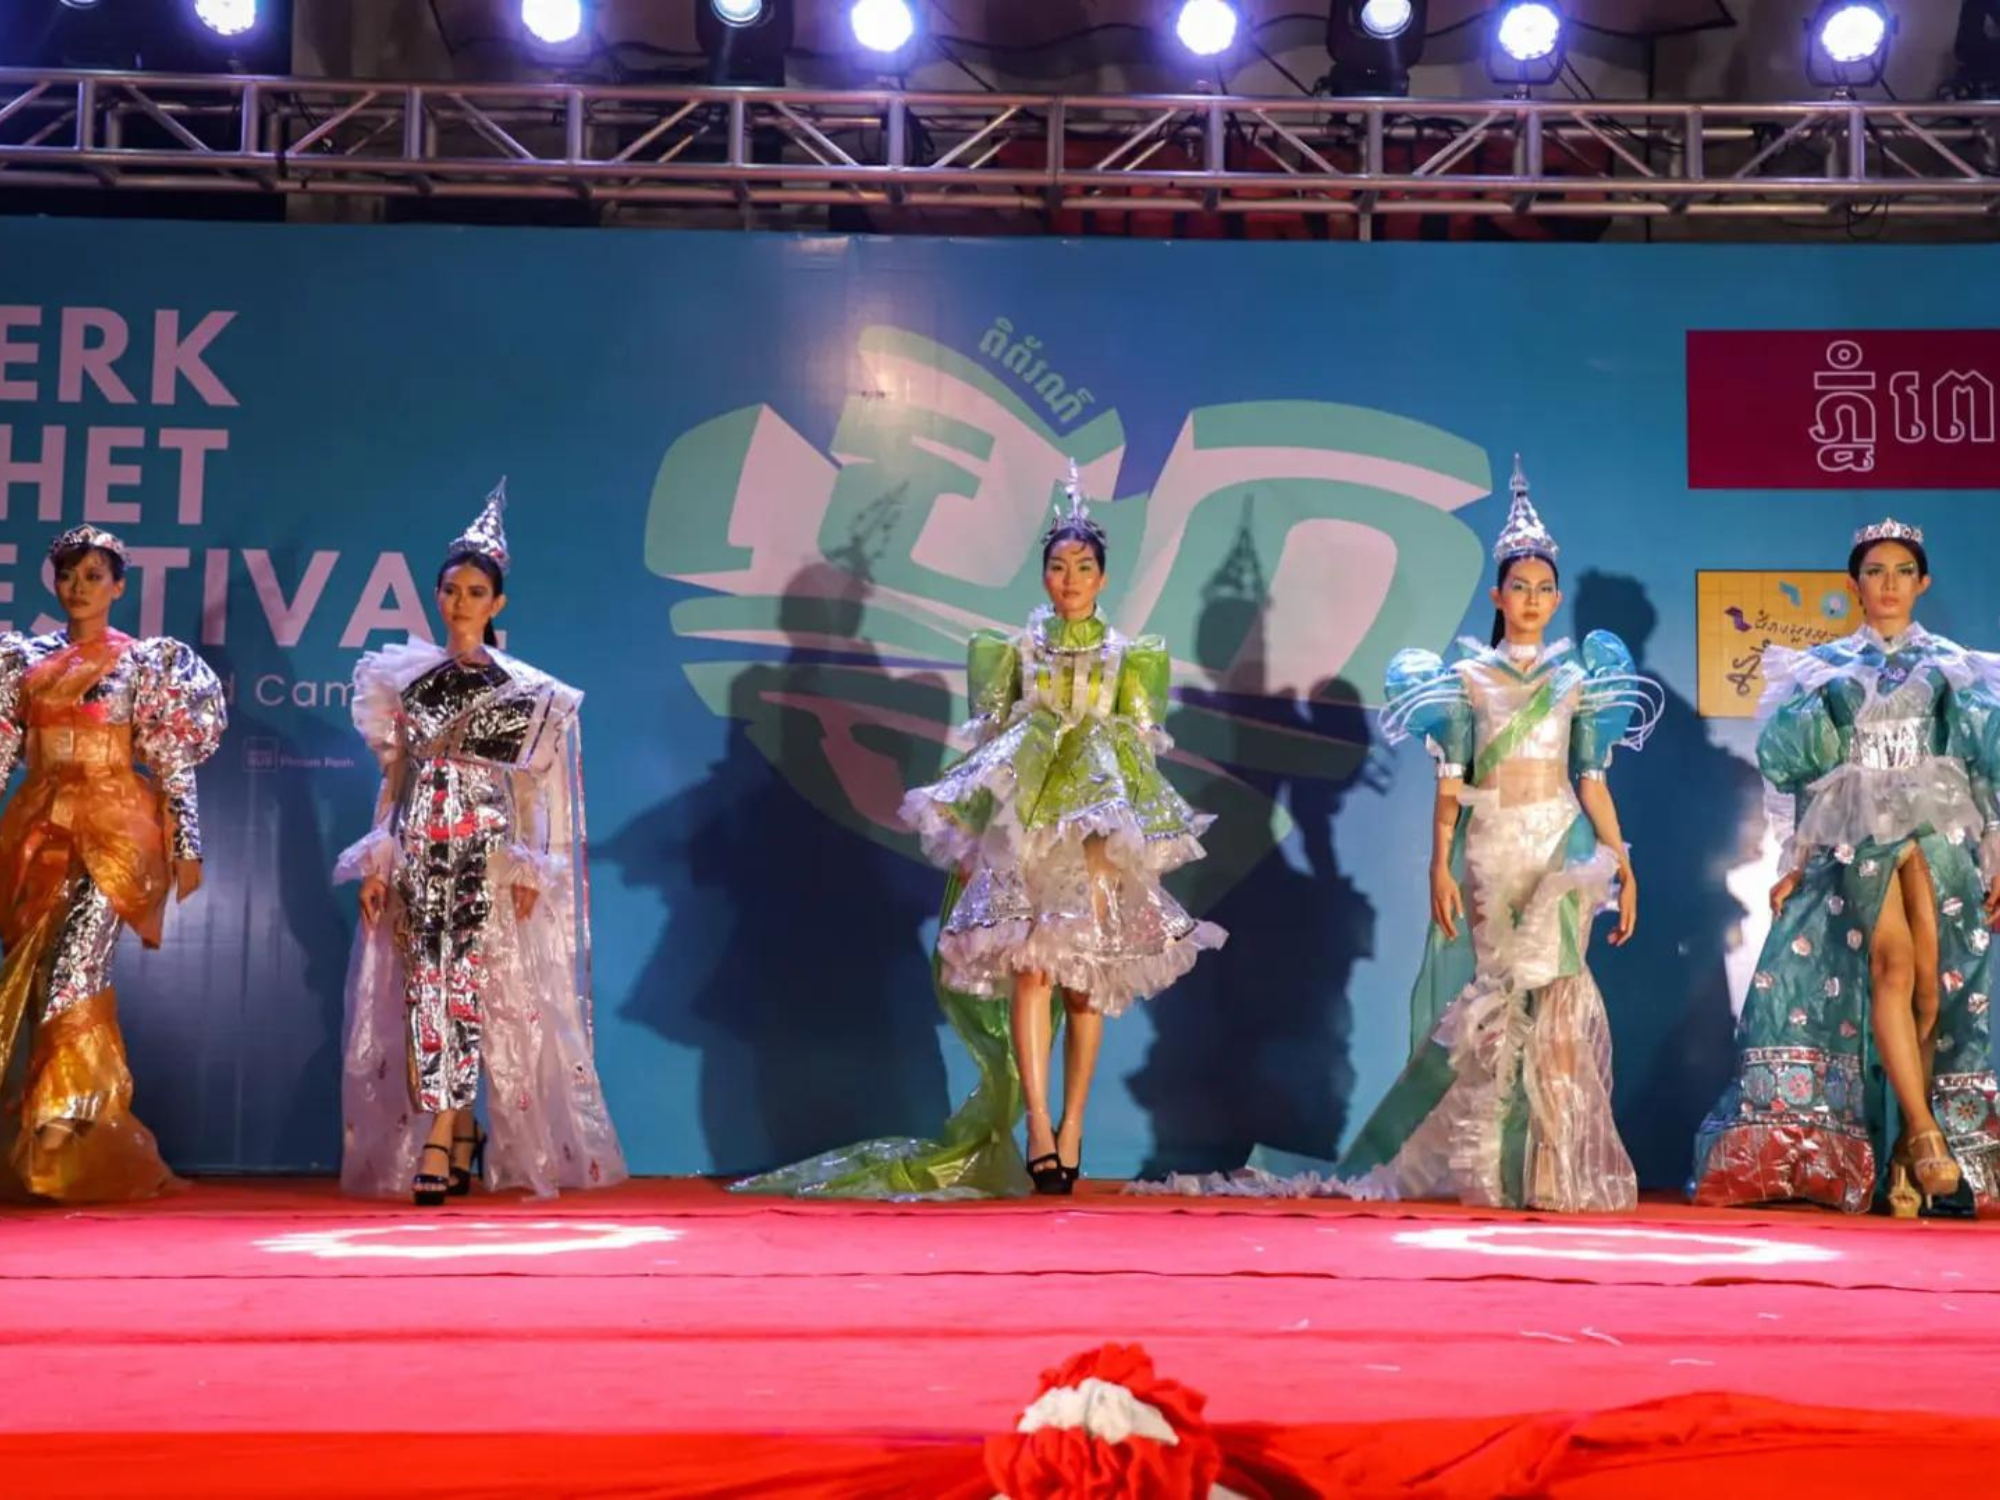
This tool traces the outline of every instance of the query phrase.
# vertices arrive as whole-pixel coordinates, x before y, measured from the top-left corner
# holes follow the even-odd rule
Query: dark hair
[[[1520,563],[1531,560],[1541,561],[1549,567],[1556,583],[1560,585],[1560,572],[1555,558],[1543,552],[1532,551],[1516,554],[1505,559],[1499,566],[1496,578],[1495,589],[1502,588],[1514,567]],[[1491,646],[1499,647],[1505,636],[1505,620],[1503,612],[1496,608],[1490,641]]]
[[[52,556],[52,568],[58,573],[65,568],[79,566],[90,554],[95,553],[104,560],[110,571],[114,581],[123,581],[126,569],[125,562],[116,554],[105,548],[87,545],[80,545],[64,549]]]
[[[1908,539],[1891,537],[1886,537],[1857,544],[1850,551],[1847,568],[1850,577],[1858,582],[1861,569],[1869,552],[1880,546],[1892,544],[1906,548],[1916,561],[1920,578],[1929,578],[1930,570],[1927,554],[1922,544]]]
[[[504,598],[506,593],[504,574],[498,563],[485,554],[467,549],[451,553],[439,568],[435,586],[441,590],[447,574],[461,565],[470,564],[478,568],[491,582],[496,598]],[[490,620],[485,629],[483,639],[487,646],[497,646],[497,637]]]
[[[1065,542],[1082,543],[1090,548],[1100,569],[1106,566],[1106,548],[1102,534],[1076,524],[1065,524],[1057,527],[1044,539],[1043,560],[1045,570],[1055,548]]]

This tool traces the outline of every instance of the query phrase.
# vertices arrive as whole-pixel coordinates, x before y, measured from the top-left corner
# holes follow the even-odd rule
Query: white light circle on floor
[[[1443,1227],[1398,1233],[1394,1243],[1414,1248],[1506,1257],[1526,1257],[1607,1263],[1625,1262],[1693,1266],[1761,1266],[1822,1264],[1842,1259],[1840,1252],[1815,1246],[1743,1236],[1635,1228],[1543,1225],[1477,1225]]]
[[[499,1256],[539,1256],[571,1252],[621,1250],[676,1241],[682,1237],[682,1230],[646,1225],[560,1221],[515,1221],[423,1224],[397,1224],[295,1232],[255,1242],[257,1248],[279,1254],[304,1254],[323,1259],[379,1259],[438,1260]]]

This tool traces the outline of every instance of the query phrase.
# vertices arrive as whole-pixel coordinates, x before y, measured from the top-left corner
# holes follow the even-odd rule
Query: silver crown
[[[86,524],[67,530],[55,538],[50,545],[49,555],[52,560],[66,553],[85,548],[101,550],[115,557],[122,567],[128,563],[127,549],[121,539],[108,531]]]
[[[1060,532],[1066,529],[1072,529],[1090,536],[1101,546],[1107,541],[1106,532],[1090,515],[1083,491],[1079,468],[1073,457],[1069,462],[1064,487],[1068,500],[1067,512],[1060,503],[1053,506],[1054,520],[1043,539],[1044,546]]]
[[[509,569],[509,557],[503,519],[506,502],[506,479],[504,475],[487,498],[479,515],[469,528],[449,545],[447,556],[471,553],[487,558],[504,573]]]
[[[1555,559],[1559,554],[1559,546],[1545,526],[1529,498],[1529,486],[1523,470],[1520,455],[1516,453],[1511,483],[1511,503],[1507,519],[1493,549],[1494,561],[1503,563],[1512,558],[1533,554]]]
[[[1921,528],[1903,523],[1890,517],[1881,521],[1861,528],[1854,533],[1853,545],[1858,546],[1885,541],[1907,542],[1920,547],[1924,542],[1924,534]]]

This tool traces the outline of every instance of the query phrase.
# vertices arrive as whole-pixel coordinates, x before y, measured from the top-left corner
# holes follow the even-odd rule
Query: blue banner
[[[1693,1124],[1725,1078],[1743,945],[1760,935],[1758,790],[1744,721],[1697,718],[1697,572],[1840,568],[1851,528],[1887,509],[1927,527],[1941,571],[1925,620],[1973,646],[2000,646],[1995,495],[1690,491],[1685,344],[1694,329],[1949,328],[2000,266],[1993,249],[1549,247],[898,240],[444,229],[354,230],[0,219],[0,612],[10,629],[51,627],[42,550],[59,529],[88,519],[135,544],[121,628],[191,640],[231,684],[234,724],[204,779],[209,883],[154,954],[126,951],[120,978],[141,1113],[182,1170],[324,1169],[336,1163],[342,986],[356,913],[329,868],[370,819],[376,772],[347,721],[347,678],[359,650],[432,627],[431,574],[502,473],[512,496],[507,648],[584,689],[600,1068],[635,1171],[740,1173],[862,1136],[933,1128],[970,1075],[938,1024],[926,964],[940,884],[892,816],[903,787],[935,774],[963,708],[962,641],[978,625],[1019,623],[1040,596],[1036,541],[1068,458],[1107,505],[1113,623],[1166,636],[1177,666],[1170,774],[1219,821],[1208,860],[1176,877],[1183,900],[1233,933],[1185,982],[1110,1028],[1087,1138],[1096,1173],[1234,1166],[1255,1142],[1323,1154],[1354,1127],[1400,1065],[1425,918],[1431,772],[1418,750],[1385,751],[1372,722],[1388,655],[1487,625],[1488,547],[1516,450],[1564,550],[1565,632],[1616,629],[1670,692],[1655,744],[1612,774],[1643,889],[1639,937],[1592,959],[1614,1019],[1618,1112],[1647,1182],[1679,1181]]]

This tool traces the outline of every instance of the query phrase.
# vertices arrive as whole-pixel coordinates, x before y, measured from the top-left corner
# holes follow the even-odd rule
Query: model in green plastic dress
[[[1106,576],[1105,532],[1089,517],[1073,468],[1068,503],[1043,539],[1044,584],[1049,599],[1019,632],[979,631],[968,644],[969,752],[937,782],[908,792],[901,811],[929,858],[952,873],[933,964],[941,1005],[980,1067],[980,1084],[935,1140],[892,1138],[861,1143],[737,1184],[738,1191],[851,1197],[986,1196],[1069,1192],[1080,1175],[1084,1115],[1105,1019],[1164,989],[1225,938],[1221,928],[1192,918],[1161,885],[1163,874],[1202,855],[1200,835],[1212,820],[1189,806],[1159,769],[1171,666],[1163,640],[1121,636],[1096,609]],[[1065,1020],[1062,1119],[1052,1117],[1048,1082],[1055,1031]],[[1024,1108],[1027,1120],[1026,1172],[1012,1134]]]
[[[1412,1054],[1405,1070],[1338,1162],[1260,1148],[1246,1168],[1228,1176],[1174,1177],[1147,1190],[1263,1196],[1448,1197],[1472,1204],[1582,1211],[1626,1210],[1636,1202],[1636,1178],[1610,1112],[1610,1038],[1604,1003],[1584,959],[1592,919],[1609,904],[1617,910],[1614,945],[1636,930],[1637,888],[1604,775],[1615,748],[1640,746],[1659,712],[1658,685],[1635,674],[1629,650],[1609,632],[1593,632],[1579,648],[1544,636],[1560,601],[1556,545],[1536,514],[1517,460],[1509,519],[1498,544],[1494,643],[1462,640],[1452,661],[1422,649],[1401,651],[1390,664],[1382,725],[1389,743],[1418,736],[1436,760],[1430,935],[1412,1001]]]
[[[1784,873],[1771,894],[1774,921],[1740,1014],[1736,1074],[1697,1135],[1693,1191],[1700,1204],[1735,1204],[1800,1199],[1858,1212],[1870,1206],[1882,1182],[1893,1213],[1970,1215],[1976,1206],[2000,1204],[2000,1121],[1987,1015],[1993,980],[1990,926],[2000,905],[2000,657],[1969,651],[1914,624],[1911,611],[1931,580],[1921,531],[1889,519],[1856,533],[1848,568],[1865,623],[1852,635],[1802,651],[1767,648],[1759,755]]]

